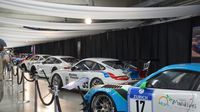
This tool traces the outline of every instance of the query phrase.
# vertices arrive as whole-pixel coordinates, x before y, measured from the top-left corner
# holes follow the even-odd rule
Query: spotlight
[[[90,18],[86,18],[85,20],[85,24],[91,24],[92,23],[92,19]]]

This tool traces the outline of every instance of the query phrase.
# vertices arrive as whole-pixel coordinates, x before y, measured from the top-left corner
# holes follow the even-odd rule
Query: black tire
[[[37,73],[35,66],[32,66],[31,68],[30,75],[35,75],[33,74]]]
[[[25,69],[23,70],[27,71],[27,68],[25,64],[23,64],[21,65],[22,69]]]
[[[58,85],[58,89],[61,89],[63,85],[63,83],[61,77],[60,78],[59,74],[54,74],[52,78],[51,83],[52,86],[56,84]]]
[[[56,69],[57,71],[57,68],[55,67],[53,67],[51,71],[52,74]]]
[[[95,95],[94,96],[91,101],[90,106],[90,112],[117,112],[117,110],[114,101],[113,103],[113,99],[111,97],[104,93],[99,93]]]
[[[90,88],[95,87],[93,86],[104,84],[102,80],[98,78],[93,78],[90,83]]]

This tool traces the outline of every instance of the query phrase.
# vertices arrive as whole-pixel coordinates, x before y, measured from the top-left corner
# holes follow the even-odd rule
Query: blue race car
[[[200,112],[200,64],[191,63],[193,64],[179,64],[167,66],[161,69],[140,81],[136,81],[129,85],[103,85],[92,88],[84,97],[85,103],[86,101],[87,112],[151,112],[155,111],[160,112],[176,112],[174,111],[181,112]]]

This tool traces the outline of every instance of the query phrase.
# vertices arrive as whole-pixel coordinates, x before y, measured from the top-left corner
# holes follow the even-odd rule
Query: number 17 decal
[[[144,111],[145,101],[142,101],[136,100],[136,106],[137,112],[143,112]]]

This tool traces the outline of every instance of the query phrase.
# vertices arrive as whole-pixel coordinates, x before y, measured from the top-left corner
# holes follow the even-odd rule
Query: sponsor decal
[[[106,78],[110,77],[108,73],[103,71],[98,71],[102,73],[103,73],[104,77]]]
[[[188,100],[182,99],[173,98],[169,95],[164,95],[166,96],[160,96],[158,101],[159,105],[161,105],[163,107],[167,107],[172,106],[180,108],[185,108],[190,109],[188,108],[195,109],[197,108],[197,104],[194,104],[192,101],[192,99]]]
[[[153,90],[147,89],[143,90],[145,89],[134,88],[132,90],[131,88],[130,94],[130,98],[142,100],[152,100],[152,96]]]
[[[140,89],[139,92],[141,94],[145,93],[144,92],[144,89]]]
[[[70,78],[74,79],[78,79],[77,74],[70,74],[72,73],[69,74]]]

